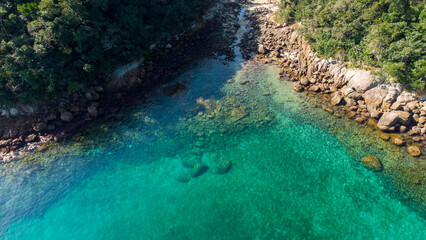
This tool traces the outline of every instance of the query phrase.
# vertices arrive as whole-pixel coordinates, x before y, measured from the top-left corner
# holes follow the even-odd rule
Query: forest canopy
[[[173,35],[186,27],[200,15],[206,1],[202,0],[1,0],[0,5],[0,104],[8,104],[18,102],[25,102],[57,96],[84,88],[96,81],[100,73],[106,72],[116,65],[126,63],[149,54],[149,47],[152,43]]]
[[[325,57],[333,57],[338,60],[349,62],[356,65],[378,67],[382,69],[385,74],[408,87],[424,89],[426,78],[426,37],[425,33],[426,19],[425,0],[419,0],[296,0],[282,0],[278,17],[283,21],[287,22],[298,21],[303,23],[300,30],[319,55]]]

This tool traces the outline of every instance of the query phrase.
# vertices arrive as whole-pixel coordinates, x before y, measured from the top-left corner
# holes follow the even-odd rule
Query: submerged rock
[[[193,178],[196,178],[200,176],[206,172],[207,172],[208,168],[208,166],[206,164],[202,163],[196,163],[193,168],[192,168],[190,173]]]
[[[177,179],[179,182],[184,183],[189,182],[191,178],[188,174],[182,174],[178,176]]]
[[[228,160],[220,160],[217,164],[216,168],[216,172],[219,174],[223,174],[227,173],[230,169],[232,165],[232,164],[233,163]]]
[[[386,141],[390,139],[391,138],[390,134],[385,133],[381,133],[379,136],[380,138]]]
[[[407,149],[408,152],[411,156],[416,157],[421,155],[421,153],[420,149],[416,146],[409,146]]]
[[[190,155],[190,156],[182,158],[181,163],[182,161],[183,166],[189,168],[193,168],[197,163],[201,163],[201,158],[200,156]]]
[[[382,170],[383,169],[381,161],[377,158],[373,156],[367,156],[363,158],[362,157],[361,161],[364,167],[372,171],[377,172]]]
[[[186,88],[186,86],[180,83],[173,83],[172,85],[168,86],[162,88],[163,95],[167,96],[171,96],[175,94],[177,94],[183,92]]]
[[[400,146],[404,145],[404,141],[402,137],[398,136],[397,136],[393,138],[392,138],[391,142],[395,145]]]
[[[241,85],[245,85],[249,83],[249,80],[243,80],[238,83]]]

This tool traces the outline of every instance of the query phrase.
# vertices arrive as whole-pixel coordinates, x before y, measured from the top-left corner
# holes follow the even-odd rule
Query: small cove
[[[236,46],[236,60],[226,63],[212,58],[199,61],[174,80],[187,86],[186,91],[171,97],[163,97],[159,90],[153,90],[149,103],[136,103],[113,118],[98,120],[71,140],[51,146],[41,153],[34,153],[19,161],[0,165],[0,235],[2,239],[249,239],[422,239],[426,234],[426,221],[421,207],[424,189],[409,189],[394,176],[404,169],[414,169],[410,156],[376,137],[366,128],[344,119],[338,119],[319,108],[311,108],[312,100],[292,91],[292,83],[277,80],[279,69],[272,65],[264,65],[254,61],[243,61]],[[179,177],[189,175],[190,170],[181,163],[191,157],[198,158],[210,168],[206,173],[185,183],[178,181]],[[385,172],[374,173],[364,169],[358,159],[372,154],[383,160]],[[216,173],[216,165],[222,158],[233,162],[230,171],[222,175]],[[244,86],[239,83],[244,80],[249,80]],[[413,204],[409,199],[421,199]],[[234,79],[234,83],[227,83],[227,79]]]

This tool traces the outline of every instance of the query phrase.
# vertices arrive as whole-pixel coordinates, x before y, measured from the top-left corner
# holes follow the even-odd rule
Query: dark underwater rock
[[[182,174],[178,176],[177,179],[179,182],[184,183],[189,182],[191,178],[188,174]]]
[[[190,156],[182,158],[181,163],[182,161],[183,166],[189,168],[193,168],[197,163],[201,163],[201,158],[200,156],[190,155]]]
[[[363,158],[362,157],[361,161],[364,167],[372,171],[377,172],[382,170],[383,169],[381,161],[377,158],[373,156],[368,156]]]
[[[219,174],[223,174],[227,173],[230,169],[232,165],[232,164],[233,163],[228,160],[222,160],[224,159],[220,160],[217,164],[216,168],[216,172]]]
[[[196,163],[193,168],[192,168],[190,173],[193,178],[196,178],[200,176],[205,173],[209,169],[207,165],[203,163]]]

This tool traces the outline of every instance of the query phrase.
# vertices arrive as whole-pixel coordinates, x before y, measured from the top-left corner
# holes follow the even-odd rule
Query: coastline
[[[235,60],[221,62],[222,58],[189,61],[188,68],[181,64],[176,69],[162,72],[173,82],[162,82],[162,78],[153,78],[152,85],[144,86],[139,82],[145,68],[136,68],[125,74],[125,78],[114,78],[110,87],[103,86],[97,103],[108,104],[109,108],[93,121],[86,120],[61,138],[47,142],[3,165],[0,173],[6,197],[10,192],[11,203],[5,204],[5,209],[16,209],[25,213],[34,209],[42,213],[40,222],[35,221],[27,225],[45,231],[39,224],[51,217],[56,223],[59,215],[85,224],[89,216],[102,216],[103,212],[115,220],[134,211],[137,219],[148,215],[134,209],[123,211],[121,207],[108,208],[106,202],[116,202],[126,206],[146,205],[151,211],[153,199],[158,199],[158,193],[172,193],[169,202],[156,201],[162,210],[180,203],[174,193],[179,190],[189,199],[179,210],[193,205],[196,213],[207,213],[206,218],[217,211],[223,202],[223,211],[241,227],[239,214],[229,215],[232,208],[228,204],[238,199],[236,206],[251,204],[252,208],[244,208],[244,213],[259,212],[259,202],[265,206],[263,218],[270,222],[276,216],[279,221],[289,216],[289,225],[309,211],[311,203],[319,202],[312,207],[315,216],[326,221],[328,216],[344,227],[353,225],[354,232],[371,227],[395,234],[392,223],[406,232],[417,233],[398,221],[417,214],[423,224],[426,203],[425,192],[426,163],[423,156],[411,157],[406,148],[390,143],[398,134],[389,132],[390,141],[382,138],[383,133],[375,128],[377,124],[359,123],[350,119],[343,104],[335,106],[331,103],[333,96],[319,87],[323,80],[301,86],[302,77],[282,62],[285,58],[273,55],[275,50],[267,46],[265,39],[273,40],[267,29],[281,29],[274,24],[267,24],[257,37],[261,36],[264,53],[254,55],[250,54],[262,49],[250,36],[253,31],[249,28],[236,34],[229,31],[230,38],[216,37],[225,41],[238,36],[233,45],[236,55]],[[381,160],[382,171],[366,170],[361,158],[372,155]],[[256,5],[244,5],[237,18],[243,15],[262,18],[265,9],[256,11]],[[211,170],[194,176],[188,175],[195,158],[206,164]],[[382,216],[386,224],[378,225],[359,217],[363,213]],[[288,213],[287,207],[304,201],[308,203],[293,215]],[[88,199],[101,203],[95,212],[86,210]],[[224,173],[214,171],[224,159],[231,164]],[[202,49],[209,55],[212,48],[206,48],[203,36],[198,35]],[[214,24],[221,29],[217,34],[222,34],[233,24]],[[172,216],[172,224],[180,219],[175,216],[200,216],[179,212]],[[220,70],[230,66],[239,69],[235,75]],[[232,59],[232,54],[226,54],[229,47],[222,41],[217,48],[222,47],[226,56]],[[211,201],[212,211],[200,210],[206,201]],[[123,196],[129,196],[135,204],[118,201]],[[214,226],[222,226],[223,216],[213,216],[219,223]],[[168,212],[158,217],[161,223],[165,222]],[[186,230],[195,217],[181,226]],[[346,222],[349,207],[352,218]],[[242,32],[248,35],[240,42]],[[138,196],[146,196],[147,201],[142,201]],[[343,228],[333,226],[341,234]],[[191,196],[200,196],[197,203]],[[124,215],[110,214],[117,210]],[[240,21],[241,29],[248,25]],[[318,85],[319,91],[309,90]],[[188,44],[192,52],[197,48]],[[234,195],[237,188],[242,195]],[[246,60],[242,59],[237,44]],[[226,228],[233,234],[235,228]],[[215,65],[202,63],[214,61]],[[11,219],[18,218],[10,213]],[[249,221],[257,223],[258,218]],[[246,229],[256,229],[257,225]],[[281,223],[275,226],[286,226]]]
[[[183,68],[196,60],[217,55],[225,55],[232,59],[232,51],[229,46],[233,43],[238,26],[237,21],[237,16],[240,6],[232,0],[220,0],[214,2],[205,12],[203,16],[186,32],[176,36],[171,41],[161,42],[152,46],[152,59],[144,59],[119,67],[102,78],[106,79],[83,92],[78,92],[65,97],[31,105],[23,105],[7,109],[0,109],[0,162],[8,162],[28,151],[42,150],[51,142],[57,142],[71,136],[72,132],[94,119],[113,116],[122,108],[135,101],[145,101],[150,98],[148,92],[155,87],[160,87],[164,95],[172,95],[185,90],[185,85],[166,85],[171,77],[178,75]]]
[[[295,82],[294,91],[303,92],[307,95],[319,98],[331,104],[331,107],[324,107],[324,110],[332,114],[337,110],[341,111],[349,118],[360,124],[365,124],[381,132],[382,139],[388,140],[394,144],[403,148],[414,157],[419,157],[423,159],[422,155],[425,151],[424,147],[426,143],[426,105],[424,96],[417,96],[413,93],[404,91],[400,83],[378,82],[375,76],[370,71],[358,69],[346,68],[341,64],[331,59],[327,60],[318,58],[307,41],[303,37],[296,33],[294,26],[287,26],[273,21],[274,11],[268,8],[259,8],[249,14],[252,24],[247,34],[247,48],[258,53],[257,57],[266,63],[275,62],[283,69],[282,76],[289,76],[290,80]],[[250,41],[253,35],[261,36],[254,41]]]
[[[167,83],[170,78],[177,75],[182,68],[198,59],[207,57],[223,55],[232,60],[233,52],[230,46],[234,41],[239,27],[237,14],[242,6],[250,6],[245,13],[248,26],[239,44],[244,58],[248,59],[253,57],[252,52],[259,52],[254,57],[265,64],[272,63],[278,64],[282,70],[280,77],[295,81],[294,89],[320,102],[309,107],[320,107],[338,119],[345,115],[344,121],[354,121],[369,126],[377,137],[391,143],[408,153],[411,146],[418,155],[406,160],[416,167],[401,177],[408,179],[408,185],[415,188],[424,188],[425,163],[424,148],[426,128],[418,120],[425,115],[423,103],[410,93],[403,92],[399,85],[382,83],[378,85],[374,81],[372,74],[363,70],[345,69],[335,61],[316,58],[308,43],[294,31],[294,27],[281,25],[271,21],[273,5],[242,5],[229,1],[223,1],[211,8],[209,16],[201,26],[194,31],[170,43],[164,43],[162,47],[156,48],[156,57],[151,61],[147,61],[135,68],[128,67],[121,76],[110,76],[105,85],[93,87],[91,92],[73,96],[69,99],[63,100],[50,112],[45,109],[22,121],[18,116],[7,120],[14,124],[19,124],[23,128],[1,134],[16,134],[14,138],[0,140],[1,158],[3,162],[11,161],[16,157],[30,151],[43,151],[50,143],[67,139],[92,119],[113,117],[121,108],[129,105],[135,101],[145,101],[150,99],[149,90],[158,87],[162,95],[172,96],[186,89],[184,84]],[[408,112],[410,121],[402,122],[399,114],[383,133],[378,126],[384,112],[395,112],[392,106],[399,104],[400,112]],[[405,127],[403,133],[395,133],[396,129],[401,132],[401,126]],[[375,98],[376,91],[385,92],[378,95],[379,99]],[[216,14],[221,14],[221,18],[215,18]],[[368,93],[374,93],[370,98]],[[51,129],[51,123],[56,127]],[[412,100],[407,103],[407,98]]]

